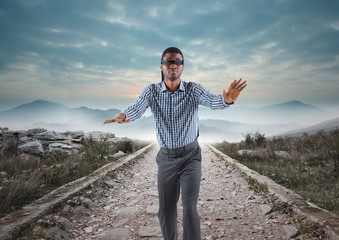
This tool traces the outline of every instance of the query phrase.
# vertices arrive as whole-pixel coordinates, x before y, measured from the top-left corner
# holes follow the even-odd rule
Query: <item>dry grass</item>
[[[85,150],[83,153],[75,153],[71,155],[57,155],[46,157],[32,157],[26,160],[18,151],[18,140],[13,140],[5,145],[0,151],[0,218],[15,210],[43,196],[54,189],[64,184],[86,175],[92,172],[98,168],[110,162],[116,160],[111,155],[121,150],[127,154],[140,149],[148,144],[147,142],[137,141],[129,142],[113,145],[105,139],[98,141],[89,139],[84,142]]]
[[[237,143],[230,143],[224,142],[213,145],[218,149],[228,155],[250,168],[260,173],[269,177],[278,183],[292,190],[300,195],[305,199],[318,205],[319,206],[332,212],[339,216],[339,130],[335,130],[330,132],[319,132],[318,134],[310,136],[306,134],[300,137],[285,137],[281,138],[267,139],[259,133],[251,134],[247,134],[244,141]],[[253,151],[249,156],[240,155],[238,151],[242,149],[248,149]],[[279,156],[275,151],[283,151],[289,154],[288,158]]]

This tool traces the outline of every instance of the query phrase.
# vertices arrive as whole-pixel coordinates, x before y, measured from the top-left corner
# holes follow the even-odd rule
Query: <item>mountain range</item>
[[[236,106],[236,104],[225,111],[215,111],[205,108],[203,112],[200,112],[200,119],[211,118],[207,116],[213,116],[214,119],[219,119],[231,121],[235,122],[239,122],[251,124],[292,124],[290,123],[305,125],[310,125],[336,117],[336,114],[326,111],[318,107],[298,101],[291,101],[287,102],[256,108],[240,107]]]
[[[304,131],[316,131],[320,128],[326,128],[331,124],[332,128],[339,125],[339,117],[334,114],[323,110],[315,106],[303,103],[299,101],[284,102],[286,103],[277,104],[259,108],[249,108],[233,106],[225,110],[212,110],[202,107],[199,110],[200,124],[200,139],[204,141],[214,142],[223,140],[232,141],[240,141],[246,133],[260,132],[269,135],[278,135],[284,133],[292,134],[293,132]],[[95,131],[107,131],[112,132],[121,137],[125,136],[133,138],[155,140],[155,134],[153,116],[143,117],[137,121],[130,123],[128,127],[124,124],[116,124],[102,125],[103,121],[111,118],[121,111],[120,109],[111,109],[107,110],[93,109],[86,107],[70,108],[62,104],[41,100],[37,100],[30,103],[26,103],[5,111],[0,111],[0,127],[8,127],[15,130],[20,130],[38,127],[43,127],[51,130],[60,131],[72,130]]]

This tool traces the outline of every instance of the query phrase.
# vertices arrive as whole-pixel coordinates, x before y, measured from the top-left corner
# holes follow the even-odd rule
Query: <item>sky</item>
[[[179,47],[184,54],[185,64],[182,80],[198,82],[213,93],[221,94],[223,89],[227,89],[233,80],[243,77],[249,83],[237,102],[237,106],[262,106],[294,100],[316,105],[332,111],[339,111],[339,0],[229,0],[217,1],[195,0],[152,1],[114,0],[57,0],[1,0],[0,5],[0,111],[12,108],[20,104],[40,99],[61,103],[71,107],[85,106],[98,109],[123,108],[132,102],[148,84],[160,82],[160,60],[163,50],[171,46]]]

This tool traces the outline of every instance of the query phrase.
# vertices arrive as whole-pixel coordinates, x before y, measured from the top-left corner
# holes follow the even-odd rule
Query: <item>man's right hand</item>
[[[103,124],[116,123],[114,122],[121,123],[129,123],[131,121],[129,117],[128,119],[125,114],[126,113],[120,113],[112,119],[110,119],[106,120]]]

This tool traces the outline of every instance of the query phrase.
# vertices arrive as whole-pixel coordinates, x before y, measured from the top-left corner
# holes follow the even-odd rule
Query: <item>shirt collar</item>
[[[164,81],[162,81],[161,86],[161,92],[167,91],[167,89],[166,85]],[[178,90],[183,91],[185,91],[185,87],[183,82],[181,79],[180,83],[179,88]]]

